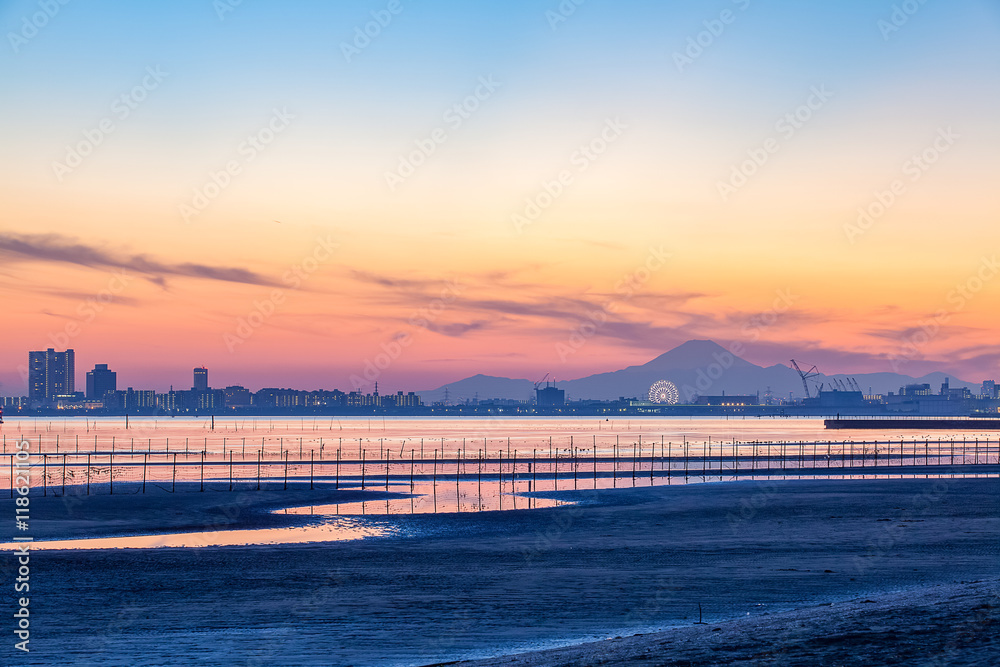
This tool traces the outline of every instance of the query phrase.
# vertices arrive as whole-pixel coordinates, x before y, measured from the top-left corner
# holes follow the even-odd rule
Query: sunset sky
[[[800,358],[828,373],[891,371],[891,356],[908,375],[943,369],[971,381],[1000,376],[1000,189],[1000,3],[991,0],[818,2],[741,0],[679,2],[575,0],[292,2],[186,0],[134,3],[52,1],[48,16],[37,1],[1,1],[0,196],[5,205],[0,230],[0,395],[25,394],[27,350],[75,348],[78,388],[94,363],[109,363],[121,388],[189,388],[192,366],[209,366],[213,386],[348,388],[373,363],[382,391],[428,389],[475,373],[567,379],[642,363],[691,338],[744,343],[748,361],[766,365]]]

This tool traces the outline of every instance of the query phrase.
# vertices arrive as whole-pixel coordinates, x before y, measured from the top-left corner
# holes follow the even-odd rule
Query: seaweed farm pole
[[[263,449],[258,452],[257,480],[257,490],[260,490],[261,478],[261,465],[262,455]]]
[[[532,474],[532,489],[537,491],[537,473],[536,450],[533,448],[531,468]]]
[[[288,472],[288,466],[289,452],[286,451],[285,454],[284,477],[284,481],[283,490],[287,490]]]
[[[229,453],[229,491],[232,491],[233,487],[233,454],[235,453],[231,450]]]
[[[313,477],[314,469],[314,461],[315,451],[311,449],[310,466],[310,489],[312,490],[314,487],[314,475]]]
[[[633,486],[634,486],[636,474],[636,447],[637,446],[633,445],[633,457],[632,476]]]
[[[201,487],[198,491],[205,492],[205,450],[201,450]],[[215,417],[211,418],[215,420]]]
[[[514,448],[511,468],[512,493],[516,494],[516,484],[517,452],[516,448]]]
[[[503,451],[501,448],[498,452],[498,492],[499,508],[502,512],[503,483],[502,472]],[[512,475],[512,488],[514,487],[513,480],[513,472]]]
[[[336,470],[335,481],[335,489],[339,489],[339,472],[341,456],[341,450],[338,446],[337,454],[335,472]]]
[[[47,456],[43,452],[42,456],[43,460],[43,496],[47,496]],[[113,472],[113,454],[112,456],[112,467],[109,471],[109,477],[111,476],[111,472]],[[112,492],[113,490],[113,481],[112,483]]]
[[[554,464],[553,468],[554,474],[554,490],[558,490],[558,450],[556,450],[555,455],[553,460]],[[551,455],[551,448],[550,450],[550,457]]]
[[[87,495],[90,496],[90,466],[91,454],[88,453],[87,458],[87,470],[86,474],[87,480]]]
[[[62,486],[62,496],[65,496],[65,492],[66,470],[66,460],[67,456],[64,452],[63,457],[63,463]]]
[[[142,493],[145,493],[146,482],[147,466],[147,462],[148,452],[143,454],[143,468],[142,489]]]
[[[654,480],[654,469],[655,447],[655,439],[652,446],[652,449],[650,463],[650,483],[652,487]],[[720,460],[720,473],[721,471],[721,458]],[[661,452],[662,455],[662,449]]]
[[[364,491],[365,489],[365,452],[362,448],[361,453],[361,490]]]
[[[411,461],[410,484],[410,490],[412,491],[414,487],[414,450],[415,449],[411,448]]]
[[[171,493],[175,492],[176,475],[177,457],[177,453],[174,453],[173,457],[172,474],[172,484]]]
[[[389,469],[391,453],[391,449],[386,449],[385,454],[386,476],[385,481],[386,479],[386,490],[388,493],[389,487]]]

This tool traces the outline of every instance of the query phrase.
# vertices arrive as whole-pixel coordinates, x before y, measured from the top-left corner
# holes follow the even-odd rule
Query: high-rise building
[[[223,391],[224,401],[225,407],[229,408],[242,407],[247,407],[251,405],[251,394],[249,390],[241,386],[228,386]]]
[[[208,369],[203,367],[199,367],[194,369],[193,373],[194,383],[192,387],[194,391],[206,391],[209,389],[208,378]]]
[[[116,372],[109,370],[108,364],[96,364],[93,370],[86,373],[86,398],[92,400],[104,400],[105,396],[108,391],[117,391]]]
[[[982,396],[988,398],[997,398],[997,386],[995,380],[985,380],[983,383],[981,393]]]
[[[29,371],[29,403],[51,403],[55,396],[63,396],[73,394],[75,390],[75,353],[73,349],[68,349],[64,352],[56,352],[50,348],[44,351],[30,351],[28,367]]]

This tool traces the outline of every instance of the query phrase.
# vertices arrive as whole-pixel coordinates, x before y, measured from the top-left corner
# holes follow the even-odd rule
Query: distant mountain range
[[[802,382],[796,370],[782,364],[762,367],[734,355],[713,341],[693,339],[641,365],[556,383],[557,388],[564,389],[568,400],[612,400],[622,397],[645,397],[651,385],[659,380],[669,380],[679,388],[682,403],[689,402],[697,395],[746,394],[763,393],[769,387],[775,397],[804,397]],[[529,380],[480,375],[476,375],[430,390],[418,392],[426,403],[443,400],[447,388],[450,402],[460,402],[477,396],[481,399],[495,398],[525,400],[533,398],[534,383]],[[850,374],[865,393],[886,394],[910,383],[929,383],[936,394],[944,380],[949,379],[952,387],[967,387],[977,393],[980,385],[961,381],[945,373],[936,372],[918,378],[890,372]],[[844,382],[849,375],[839,374],[827,376],[821,374],[815,378],[815,383],[824,383],[827,389],[834,389],[833,378]],[[815,393],[815,385],[811,379],[810,390]]]

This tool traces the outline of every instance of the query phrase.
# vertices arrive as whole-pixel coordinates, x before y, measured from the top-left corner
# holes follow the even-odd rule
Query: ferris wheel
[[[673,405],[678,403],[679,397],[679,393],[675,384],[667,380],[662,380],[655,382],[650,388],[648,394],[650,402],[657,404],[664,404]]]

